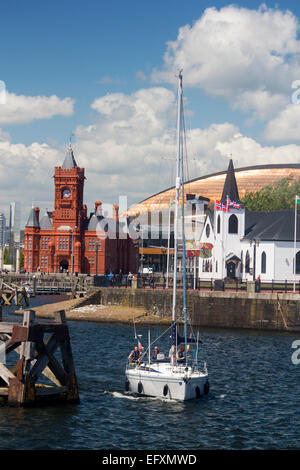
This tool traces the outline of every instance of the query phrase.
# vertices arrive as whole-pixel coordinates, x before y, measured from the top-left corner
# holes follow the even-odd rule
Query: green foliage
[[[272,185],[269,185],[256,192],[250,192],[241,200],[247,210],[252,211],[270,211],[279,210],[294,209],[295,205],[295,195],[300,195],[300,180],[293,180],[289,178],[282,178]]]
[[[22,251],[20,251],[20,269],[23,269],[24,267],[24,252]]]
[[[3,262],[5,264],[9,264],[9,253],[7,248],[4,249]]]

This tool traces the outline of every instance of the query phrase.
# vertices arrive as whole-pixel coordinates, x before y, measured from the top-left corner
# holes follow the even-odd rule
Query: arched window
[[[217,233],[220,233],[220,229],[221,221],[220,215],[219,213],[217,220]]]
[[[229,217],[228,228],[228,233],[235,234],[239,233],[238,232],[238,220],[235,214],[233,214]]]
[[[247,250],[245,258],[245,273],[249,273],[250,271],[250,258],[249,251]]]
[[[296,274],[300,274],[300,252],[299,250],[296,254]]]
[[[206,229],[206,237],[209,238],[210,232],[210,226],[211,225],[207,224]]]
[[[266,253],[263,251],[261,255],[261,273],[266,273]]]

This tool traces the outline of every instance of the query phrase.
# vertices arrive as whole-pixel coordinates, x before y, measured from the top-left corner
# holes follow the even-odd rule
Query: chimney
[[[96,201],[95,204],[95,215],[98,216],[102,216],[102,202],[100,201]]]
[[[34,207],[34,212],[35,210],[36,218],[39,225],[39,214],[40,210],[39,207]]]
[[[118,219],[118,216],[119,206],[115,204],[113,206],[113,217],[114,219]]]

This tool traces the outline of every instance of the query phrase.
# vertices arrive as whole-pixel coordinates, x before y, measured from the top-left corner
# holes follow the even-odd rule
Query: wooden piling
[[[5,342],[5,349],[6,355],[13,351],[19,353],[19,359],[13,367],[8,368],[5,363],[0,363],[0,397],[10,405],[21,406],[37,404],[45,401],[58,402],[79,403],[79,394],[68,328],[64,311],[58,312],[53,321],[36,322],[34,310],[24,310],[22,323],[12,323],[0,322],[0,339]],[[54,355],[58,347],[61,351],[62,364]],[[42,383],[42,375],[48,379],[49,384]]]

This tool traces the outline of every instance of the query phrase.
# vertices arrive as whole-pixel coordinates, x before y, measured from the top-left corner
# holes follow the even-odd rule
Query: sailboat
[[[176,191],[174,226],[174,268],[172,314],[171,326],[165,333],[170,335],[171,341],[171,347],[168,355],[158,353],[155,358],[151,357],[151,350],[155,342],[151,343],[149,330],[148,337],[148,347],[134,363],[129,357],[125,372],[125,392],[182,401],[191,400],[209,393],[209,385],[207,368],[205,362],[201,370],[199,362],[199,333],[196,337],[188,333],[188,321],[186,292],[187,288],[186,279],[186,256],[184,222],[184,186],[183,171],[184,167],[183,158],[183,123],[182,70],[178,75],[178,98],[177,121],[177,166],[175,187]],[[182,260],[183,282],[183,306],[184,336],[179,335],[179,322],[183,318],[176,318],[177,294],[179,215],[179,209],[180,189],[182,200]],[[141,349],[140,336],[137,343]]]

